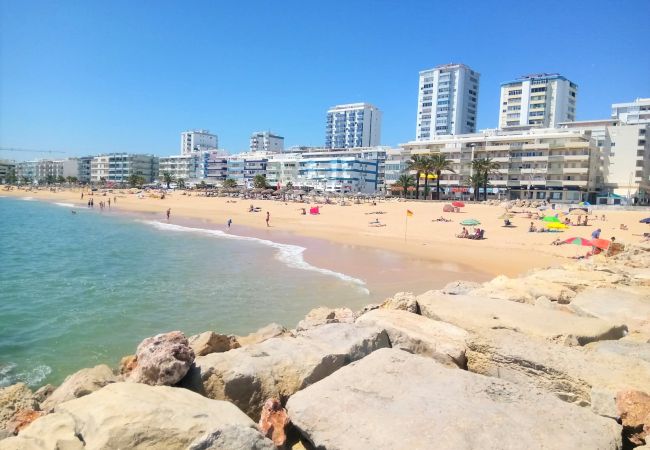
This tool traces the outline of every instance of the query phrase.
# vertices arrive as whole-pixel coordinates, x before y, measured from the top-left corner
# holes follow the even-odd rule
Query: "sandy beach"
[[[127,212],[149,213],[158,219],[165,220],[165,210],[171,209],[171,222],[181,219],[207,222],[225,230],[228,219],[232,220],[231,233],[252,234],[272,240],[287,233],[322,239],[341,244],[381,249],[402,254],[425,261],[459,264],[487,274],[515,276],[536,268],[565,263],[573,257],[586,254],[589,248],[572,245],[549,245],[557,238],[581,237],[589,239],[593,230],[601,228],[601,238],[609,239],[614,236],[622,244],[639,242],[643,233],[648,231],[648,226],[638,221],[650,215],[648,211],[596,210],[598,220],[590,220],[589,226],[573,226],[560,233],[529,233],[528,229],[531,219],[518,214],[512,219],[513,227],[504,227],[503,220],[499,218],[505,211],[503,207],[469,203],[457,213],[442,213],[444,202],[382,201],[374,205],[366,203],[343,206],[336,204],[321,205],[270,200],[233,199],[220,197],[206,197],[194,192],[190,195],[174,192],[163,199],[114,191],[117,201],[111,205],[111,210]],[[81,189],[53,191],[44,190],[22,190],[2,191],[2,195],[26,197],[47,201],[71,203],[85,208],[88,192],[81,201]],[[460,221],[470,218],[480,220],[480,228],[486,229],[484,241],[455,238],[461,229]],[[320,206],[320,215],[301,215],[301,208]],[[96,210],[100,201],[107,201],[109,197],[96,192],[94,196]],[[251,204],[262,209],[260,212],[247,212]],[[265,226],[266,211],[270,212],[270,227]],[[383,226],[375,227],[369,224],[378,218]],[[452,222],[437,222],[432,220],[442,216]],[[620,230],[620,224],[627,224],[628,230]],[[407,218],[406,210],[412,211],[413,215]],[[606,221],[599,219],[604,213]],[[543,223],[536,221],[538,227]]]

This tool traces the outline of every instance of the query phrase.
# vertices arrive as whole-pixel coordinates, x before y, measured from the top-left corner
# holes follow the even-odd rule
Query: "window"
[[[535,93],[538,92],[544,92],[546,91],[546,87],[538,87],[537,88],[533,88],[532,87],[531,92]]]
[[[522,94],[522,90],[520,89],[518,90],[512,90],[508,91],[508,95],[520,95]]]
[[[422,89],[428,89],[433,87],[433,84],[432,83],[428,83],[423,85]]]
[[[519,105],[510,105],[512,106],[508,106],[507,110],[510,111],[517,111],[521,110],[521,106]]]
[[[432,106],[432,102],[424,102],[426,103],[422,103],[422,107]]]

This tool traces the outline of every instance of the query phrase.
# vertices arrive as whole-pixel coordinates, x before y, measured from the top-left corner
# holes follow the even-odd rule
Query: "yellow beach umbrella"
[[[564,229],[568,228],[568,226],[562,223],[554,222],[549,222],[551,223],[547,223],[547,228],[552,229]]]

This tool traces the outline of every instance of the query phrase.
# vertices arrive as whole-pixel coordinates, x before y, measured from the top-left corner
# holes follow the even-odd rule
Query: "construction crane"
[[[63,151],[44,150],[22,149],[22,148],[0,147],[0,151],[13,152],[19,152],[40,153],[47,153],[51,154],[58,153],[63,154],[68,153]]]

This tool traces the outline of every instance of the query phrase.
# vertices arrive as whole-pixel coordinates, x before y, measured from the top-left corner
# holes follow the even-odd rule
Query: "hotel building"
[[[439,135],[455,135],[475,132],[476,126],[480,74],[463,64],[446,64],[427,70],[420,71],[419,77],[418,105],[416,135],[416,140],[426,140]]]
[[[532,127],[545,128],[552,128],[557,127],[559,123],[574,121],[576,116],[576,107],[577,85],[558,74],[550,74],[543,73],[527,75],[514,81],[502,83],[500,99],[499,128],[504,130],[525,129]]]
[[[180,154],[184,155],[199,151],[207,151],[216,150],[218,147],[218,139],[217,135],[211,133],[207,130],[200,129],[198,130],[190,130],[181,133],[181,149]]]
[[[373,105],[365,103],[355,103],[353,104],[338,105],[328,109],[327,116],[325,134],[325,147],[335,149],[345,148],[368,147],[376,146],[380,144],[381,131],[381,111]]]
[[[265,131],[263,132],[255,132],[251,135],[249,149],[250,152],[258,151],[276,153],[284,151],[284,137],[273,134],[269,131]]]
[[[152,155],[119,153],[111,153],[113,154],[100,155],[93,158],[91,165],[91,182],[95,183],[99,183],[103,181],[118,183],[127,183],[130,176],[135,175],[142,176],[147,183],[156,179],[159,173],[159,158]]]
[[[164,174],[169,173],[175,181],[181,179],[190,184],[204,181],[207,183],[216,183],[224,181],[227,175],[227,158],[225,152],[219,151],[205,151],[203,152],[197,152],[187,155],[174,155],[160,158],[158,179],[161,183],[164,179]]]
[[[16,176],[19,181],[24,178],[33,183],[35,182],[44,183],[50,177],[56,178],[61,177],[78,177],[78,160],[75,158],[64,160],[55,160],[43,159],[20,162],[16,163]]]

